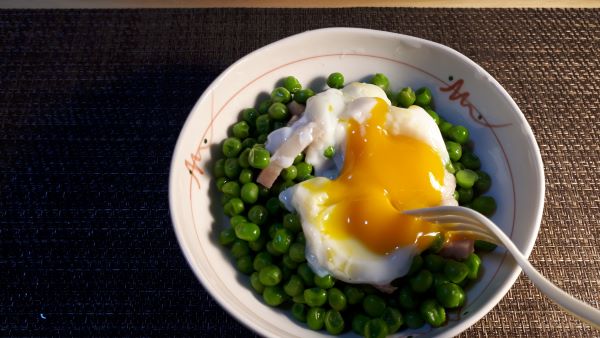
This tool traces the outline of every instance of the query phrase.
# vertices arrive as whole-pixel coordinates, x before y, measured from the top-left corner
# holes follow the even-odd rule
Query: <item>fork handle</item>
[[[515,245],[510,238],[493,223],[485,217],[477,217],[480,221],[485,222],[488,229],[494,233],[502,243],[505,248],[511,253],[524,272],[539,290],[567,312],[584,322],[589,324],[596,329],[600,329],[600,311],[587,303],[580,300],[572,296],[557,286],[537,271]]]

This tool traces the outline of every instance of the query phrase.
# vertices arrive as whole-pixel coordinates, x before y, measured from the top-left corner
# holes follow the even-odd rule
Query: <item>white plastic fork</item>
[[[492,237],[484,240],[489,240],[505,247],[512,255],[523,271],[540,291],[548,297],[567,312],[584,322],[589,324],[596,329],[600,329],[600,311],[587,303],[575,298],[555,285],[536,270],[511,240],[497,225],[481,214],[473,210],[464,207],[448,206],[436,207],[404,211],[404,214],[408,214],[421,217],[425,220],[441,224],[450,231],[455,231],[452,229],[472,229],[475,236],[482,235],[486,237]]]

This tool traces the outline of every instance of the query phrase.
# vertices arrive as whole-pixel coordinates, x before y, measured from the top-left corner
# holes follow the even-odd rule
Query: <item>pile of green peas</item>
[[[216,160],[212,171],[218,189],[221,193],[221,204],[232,225],[220,231],[219,242],[230,250],[238,270],[249,277],[250,285],[269,306],[288,308],[294,318],[314,330],[325,330],[332,335],[351,330],[364,337],[384,337],[405,327],[418,328],[426,324],[436,327],[446,324],[446,310],[460,308],[466,301],[465,286],[477,279],[481,262],[478,253],[493,250],[495,245],[476,240],[476,252],[463,261],[447,259],[437,254],[443,245],[443,235],[438,235],[429,249],[414,258],[408,275],[392,282],[398,289],[391,294],[383,294],[372,286],[345,283],[327,275],[322,277],[315,274],[305,260],[305,239],[299,214],[287,212],[278,198],[280,192],[293,185],[313,177],[313,166],[304,160],[304,154],[299,154],[290,167],[284,169],[270,189],[256,183],[257,174],[269,165],[271,154],[263,147],[269,133],[286,125],[291,117],[287,104],[293,101],[303,105],[315,92],[308,88],[303,88],[296,77],[288,76],[258,106],[242,110],[238,121],[229,129],[229,137],[222,142],[222,157]],[[493,197],[482,195],[491,187],[490,175],[480,170],[481,162],[473,151],[468,130],[463,126],[451,124],[443,119],[434,111],[431,91],[426,87],[413,91],[409,86],[394,94],[389,88],[389,79],[379,72],[373,76],[370,82],[384,89],[393,105],[406,108],[414,104],[421,106],[433,117],[443,136],[452,162],[446,169],[455,175],[457,184],[455,196],[460,205],[467,206],[489,216],[497,209]],[[326,80],[330,88],[343,88],[344,75],[332,72]],[[335,148],[329,146],[323,155],[331,159]]]

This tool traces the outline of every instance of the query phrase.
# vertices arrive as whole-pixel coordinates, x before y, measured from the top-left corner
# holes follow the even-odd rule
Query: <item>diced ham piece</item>
[[[381,285],[377,285],[373,284],[373,287],[382,292],[387,294],[391,294],[398,289],[397,287],[390,285],[392,284]]]
[[[274,153],[268,166],[262,170],[256,181],[269,189],[273,184],[283,169],[291,166],[296,156],[302,152],[314,139],[313,135],[316,131],[317,124],[313,122],[310,122],[300,128],[287,139],[281,145]]]
[[[468,255],[474,252],[474,240],[470,239],[462,239],[460,240],[455,240],[447,242],[441,250],[439,254],[444,257],[461,260],[467,259]]]
[[[297,116],[301,115],[304,111],[305,109],[305,105],[298,103],[295,101],[291,101],[287,106],[289,111],[293,116]]]

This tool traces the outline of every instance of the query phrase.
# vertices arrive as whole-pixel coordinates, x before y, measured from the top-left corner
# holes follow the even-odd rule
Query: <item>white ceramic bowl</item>
[[[494,178],[490,194],[496,198],[499,207],[493,219],[513,240],[523,253],[529,255],[537,236],[543,208],[544,178],[540,153],[531,130],[520,110],[502,87],[486,71],[463,55],[445,46],[418,38],[386,32],[351,28],[329,28],[301,33],[268,45],[244,57],[225,70],[205,91],[192,110],[181,132],[174,152],[170,173],[169,191],[170,209],[175,231],[183,252],[191,267],[203,285],[222,306],[241,322],[262,335],[272,337],[321,337],[326,333],[312,331],[295,321],[287,312],[269,307],[251,290],[247,276],[237,273],[227,252],[217,243],[218,231],[228,224],[214,190],[208,165],[214,152],[226,136],[227,130],[243,108],[255,106],[259,94],[269,93],[284,76],[292,75],[315,90],[325,89],[325,77],[335,70],[344,73],[346,81],[365,80],[377,72],[387,74],[394,90],[408,85],[414,88],[426,86],[432,89],[438,113],[451,122],[466,125],[470,131],[485,170]],[[507,292],[521,270],[501,248],[483,258],[484,273],[474,287],[468,290],[468,301],[459,316],[451,316],[448,325],[436,329],[422,328],[417,334],[426,337],[451,337],[468,328],[493,308]],[[400,336],[414,333],[400,332]],[[344,336],[355,336],[351,332]]]

